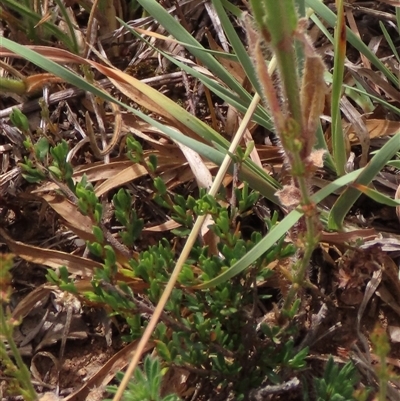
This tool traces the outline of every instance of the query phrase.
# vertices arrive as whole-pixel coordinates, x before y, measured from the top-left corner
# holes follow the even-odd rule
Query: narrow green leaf
[[[395,167],[399,169],[400,169],[400,160],[390,160],[392,161],[388,161],[387,164],[387,165]]]
[[[326,152],[324,156],[324,163],[330,170],[334,172],[336,170],[334,162],[328,148],[325,138],[321,123],[321,121],[318,122],[316,133],[316,138],[315,149],[324,149]]]
[[[155,0],[138,0],[142,7],[152,16],[172,35],[178,40],[182,42],[187,43],[195,47],[191,47],[189,51],[196,57],[212,72],[221,79],[232,89],[244,99],[250,96],[244,89],[240,83],[230,74],[225,69],[214,57],[206,52],[198,50],[195,48],[196,47],[201,48],[201,44],[173,17]]]
[[[400,200],[396,200],[389,197],[367,186],[362,185],[354,183],[351,186],[355,188],[372,199],[381,204],[393,207],[400,206]]]
[[[221,1],[225,9],[232,13],[236,18],[241,18],[243,14],[243,11],[238,7],[228,0],[223,0]]]
[[[69,32],[70,34],[72,49],[71,49],[75,54],[79,54],[79,47],[73,24],[70,17],[64,4],[65,3],[60,0],[54,0],[57,5],[58,6],[63,17],[68,27]]]
[[[20,14],[24,17],[34,25],[37,25],[41,21],[42,17],[24,5],[19,2],[12,0],[2,0],[2,3]],[[48,21],[41,22],[41,24],[48,32],[56,37],[60,42],[65,44],[66,47],[72,51],[74,51],[74,46],[69,36],[62,32],[57,26],[52,23]]]
[[[237,33],[224,9],[224,8],[220,0],[212,0],[212,3],[220,19],[221,24],[228,39],[241,65],[249,80],[260,96],[262,95],[262,89],[257,78],[253,64],[250,57]]]
[[[398,134],[396,134],[381,148],[369,162],[355,182],[355,184],[360,184],[366,186],[370,184],[375,177],[385,165],[396,153],[400,148],[400,140]],[[328,228],[332,230],[337,230],[341,228],[345,217],[360,195],[360,192],[354,187],[348,187],[340,196],[331,209],[328,220]]]
[[[344,135],[341,118],[340,103],[342,92],[344,69],[344,65],[346,54],[346,27],[345,22],[343,0],[338,0],[337,3],[338,16],[337,18],[334,36],[334,63],[332,88],[331,109],[332,124],[331,125],[332,136],[333,158],[335,163],[337,175],[345,175],[345,167],[347,159],[346,154],[346,147]]]
[[[259,27],[263,26],[264,20],[263,21],[263,17],[265,14],[265,4],[266,0],[250,0],[251,8],[252,9],[254,18],[256,22]]]
[[[384,35],[386,40],[390,47],[398,62],[400,62],[400,58],[395,45],[386,28],[382,22],[383,21],[379,21],[379,24],[382,31]]]
[[[286,99],[286,106],[291,116],[302,129],[302,113],[300,101],[300,90],[296,56],[294,42],[294,33],[297,28],[297,24],[298,20],[297,13],[293,0],[282,0],[278,1],[265,1],[265,19],[264,26],[268,29],[271,39],[271,45],[277,60],[281,83]]]
[[[397,31],[400,32],[400,8],[398,7],[396,7],[396,17],[397,27]]]

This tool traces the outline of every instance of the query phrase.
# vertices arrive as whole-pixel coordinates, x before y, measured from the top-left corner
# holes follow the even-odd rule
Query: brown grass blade
[[[82,276],[92,276],[95,269],[101,269],[102,265],[99,263],[92,260],[73,255],[63,252],[50,249],[46,249],[24,244],[18,241],[14,241],[3,228],[0,227],[0,232],[11,251],[23,259],[30,262],[43,265],[57,270],[61,266],[66,266],[70,274]]]

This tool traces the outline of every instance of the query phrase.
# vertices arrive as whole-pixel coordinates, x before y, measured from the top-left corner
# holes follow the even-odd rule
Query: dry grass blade
[[[340,101],[341,109],[352,125],[357,137],[359,143],[361,144],[362,152],[360,163],[360,166],[363,167],[367,164],[368,159],[368,155],[370,144],[370,136],[365,123],[362,117],[355,107],[354,107],[346,97],[342,97]]]
[[[143,232],[160,232],[169,231],[177,228],[181,226],[182,225],[178,223],[173,220],[170,220],[166,222],[155,226],[149,227],[145,227],[143,230]]]
[[[27,261],[57,269],[61,266],[66,266],[70,274],[82,276],[93,276],[95,269],[100,269],[103,264],[91,260],[67,253],[50,249],[46,249],[24,244],[18,241],[14,241],[3,228],[0,227],[0,233],[13,253],[14,253]]]
[[[399,91],[395,88],[383,78],[376,72],[366,68],[351,66],[348,67],[362,77],[367,78],[371,82],[370,86],[374,85],[378,87],[383,91],[384,91],[388,98],[397,102],[400,102],[400,95]]]
[[[49,294],[53,291],[57,289],[57,287],[45,284],[36,288],[32,291],[25,297],[21,300],[13,311],[12,315],[16,320],[24,318],[32,309],[39,301],[46,299]]]
[[[178,145],[182,152],[185,156],[189,164],[197,183],[199,188],[204,188],[209,189],[212,184],[212,177],[210,172],[206,165],[198,153],[187,147],[178,143]]]
[[[400,128],[400,122],[380,119],[367,119],[365,122],[366,128],[368,132],[370,140],[375,138],[379,138],[387,136],[391,136],[397,134]],[[357,131],[351,126],[348,131],[349,139],[351,143],[355,144],[359,144],[359,139]],[[348,125],[345,123],[343,128],[347,129]]]
[[[95,238],[93,234],[93,223],[91,219],[87,216],[82,215],[77,208],[77,206],[63,196],[51,193],[49,194],[42,195],[42,197],[49,205],[52,208],[58,213],[58,215],[65,219],[68,225],[73,231],[78,230],[80,238],[89,241],[95,241]]]
[[[364,241],[369,241],[374,239],[378,236],[378,232],[374,229],[359,229],[346,232],[331,232],[333,233],[323,231],[321,234],[321,242],[325,242],[329,244],[336,244],[340,245],[344,243],[350,243],[361,239]]]
[[[109,78],[120,91],[131,99],[152,112],[158,114],[164,118],[187,135],[197,138],[198,134],[189,127],[193,124],[198,125],[203,125],[204,123],[196,119],[170,99],[139,80],[119,70],[104,66],[91,60],[80,57],[60,49],[54,49],[41,46],[31,46],[30,48],[40,54],[54,61],[62,64],[73,63],[89,65],[95,68]],[[20,57],[5,49],[0,46],[0,56],[7,56]],[[184,125],[183,121],[190,124]]]

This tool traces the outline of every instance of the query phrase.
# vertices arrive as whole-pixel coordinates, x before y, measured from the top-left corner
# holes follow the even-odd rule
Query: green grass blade
[[[354,183],[351,186],[355,188],[359,191],[375,201],[381,204],[393,207],[400,206],[400,200],[396,200],[389,197],[367,186],[362,185]]]
[[[327,145],[322,127],[321,122],[319,121],[316,132],[316,138],[315,149],[324,149],[326,152],[324,158],[324,162],[325,166],[331,170],[332,172],[336,172],[335,164],[332,157],[330,153]]]
[[[274,179],[262,168],[247,158],[241,165],[239,171],[239,177],[244,178],[250,185],[254,189],[263,187],[267,183],[275,189],[275,191],[282,188],[282,185]],[[214,143],[215,148],[223,154],[225,154],[227,150],[219,145]],[[244,169],[246,175],[240,175],[242,174],[241,169]],[[279,204],[276,197],[273,198],[277,201],[273,203]],[[230,158],[234,159],[233,154]]]
[[[310,18],[318,27],[320,30],[333,45],[334,43],[334,39],[330,32],[329,31],[325,26],[323,23],[315,13],[313,13]]]
[[[75,54],[79,54],[79,47],[73,24],[69,16],[65,6],[63,2],[59,0],[54,0],[55,2],[58,6],[62,15],[63,15],[65,21],[69,29],[72,46],[71,52],[72,50]]]
[[[355,184],[359,184],[364,186],[368,186],[385,165],[396,153],[400,148],[400,141],[399,134],[396,134],[377,152],[364,169],[355,182]],[[337,230],[341,228],[345,217],[360,195],[360,192],[354,187],[348,187],[340,196],[331,209],[328,220],[328,229]]]
[[[343,87],[348,88],[354,91],[369,97],[372,100],[382,105],[387,109],[400,116],[400,109],[389,103],[385,100],[368,93],[366,93],[364,89],[360,89],[355,87],[351,87],[346,85]]]
[[[253,64],[241,40],[237,34],[220,0],[212,0],[212,3],[220,19],[221,24],[228,39],[241,65],[249,80],[260,96],[262,95],[262,90],[257,77],[255,71]]]
[[[70,84],[89,92],[106,100],[115,102],[116,103],[121,103],[111,97],[108,93],[97,88],[81,77],[71,72],[64,67],[41,55],[28,47],[21,45],[6,38],[1,38],[0,46],[5,48],[17,54],[41,68],[61,78]]]
[[[346,30],[343,3],[343,0],[338,0],[336,4],[337,4],[338,13],[337,24],[335,28],[334,41],[334,62],[332,90],[331,105],[331,114],[332,122],[331,126],[332,136],[332,151],[337,173],[340,177],[345,174],[345,167],[347,159],[346,154],[346,147],[341,118],[340,101],[342,94],[342,90],[344,71],[344,63],[346,55]]]
[[[386,40],[390,47],[398,62],[400,63],[400,59],[395,45],[386,28],[382,22],[383,21],[379,21],[379,24],[382,31],[384,35]]]
[[[392,161],[388,161],[387,164],[388,166],[392,166],[398,169],[400,169],[400,160],[390,160]]]
[[[213,74],[221,79],[227,86],[233,90],[243,99],[248,99],[251,103],[251,96],[233,76],[210,54],[204,51],[201,51],[196,48],[202,48],[201,44],[175,19],[155,0],[138,0],[142,7],[153,17],[175,38],[181,42],[194,46],[187,49],[204,64]]]
[[[243,13],[242,10],[233,4],[228,0],[223,0],[221,1],[225,9],[232,13],[235,17],[240,18],[241,18]]]
[[[286,107],[288,111],[288,115],[299,125],[300,129],[304,129],[300,95],[300,85],[297,68],[296,54],[294,46],[294,40],[293,33],[297,27],[298,19],[296,8],[292,0],[281,0],[279,1],[265,1],[265,20],[260,29],[266,29],[270,37],[270,44],[277,61],[282,90],[285,97]]]
[[[270,232],[270,233],[251,249],[247,254],[231,267],[215,278],[195,287],[199,289],[211,288],[223,283],[245,270],[274,245],[280,238],[286,234],[301,217],[302,213],[296,210],[294,210],[288,215],[275,227]]]
[[[396,15],[397,29],[399,33],[400,31],[400,8],[398,7],[396,7]]]
[[[303,75],[304,63],[304,56],[303,45],[300,41],[296,39],[295,44],[296,51],[296,55],[298,66],[298,75],[300,79],[301,79]],[[295,3],[299,18],[306,18],[306,12],[305,1],[303,0],[295,0]]]
[[[231,89],[236,92],[245,103],[239,110],[243,112],[243,108],[244,106],[246,111],[251,102],[252,97],[234,77],[210,54],[204,49],[202,45],[173,18],[160,4],[154,0],[138,0],[145,10],[162,24],[165,29],[179,41],[188,45],[188,50],[204,64],[214,75],[220,79]],[[269,129],[271,128],[271,124],[269,122],[269,117],[264,108],[258,107],[254,119],[258,123]],[[262,115],[266,116],[264,120],[258,118]]]

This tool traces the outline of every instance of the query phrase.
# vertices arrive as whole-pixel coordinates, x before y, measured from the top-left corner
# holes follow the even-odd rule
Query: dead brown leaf
[[[59,83],[63,81],[61,78],[57,77],[52,74],[48,73],[43,73],[41,74],[37,74],[29,76],[23,80],[26,86],[26,94],[29,95],[42,91],[44,86],[47,85],[54,83]]]
[[[363,68],[357,67],[353,65],[352,66],[348,65],[348,67],[361,76],[368,79],[372,83],[380,88],[390,99],[400,102],[400,92],[396,89],[376,72],[367,68]]]
[[[394,135],[400,132],[400,121],[394,121],[378,119],[370,119],[365,121],[366,127],[369,134],[370,139],[379,138],[385,136],[389,136]],[[354,127],[350,126],[348,133],[350,140],[352,144],[356,144],[360,143],[357,133]],[[344,126],[346,129],[349,125],[344,124]]]
[[[182,225],[173,220],[170,220],[166,222],[155,226],[150,227],[146,227],[142,230],[145,232],[161,232],[168,231],[174,229],[175,229],[181,226]]]
[[[243,83],[246,77],[246,75],[240,62],[229,59],[225,57],[216,55],[216,58],[221,64],[238,82]],[[207,40],[208,40],[211,50],[220,52],[224,52],[223,48],[219,46],[212,36],[209,31],[206,31]]]
[[[93,226],[91,219],[87,216],[82,215],[79,211],[76,205],[71,202],[63,196],[58,194],[50,193],[42,195],[42,197],[49,205],[53,209],[64,219],[65,219],[69,226],[74,232],[78,231],[80,238],[91,241],[95,241],[95,238],[92,232]]]
[[[87,65],[91,66],[109,78],[112,83],[126,96],[133,101],[150,111],[157,114],[167,120],[176,128],[187,135],[194,138],[199,139],[198,135],[182,122],[183,118],[179,120],[168,111],[171,107],[176,109],[176,104],[170,99],[153,88],[130,75],[119,70],[102,65],[94,61],[80,57],[62,49],[43,46],[26,46],[29,48],[50,59],[55,62],[63,64],[70,63]],[[22,58],[22,56],[16,54],[0,46],[0,57]],[[206,124],[198,121],[199,124]]]
[[[378,236],[378,232],[374,229],[363,229],[355,230],[347,232],[328,232],[322,231],[320,241],[324,243],[335,244],[341,245],[346,243],[353,242],[357,240],[362,239],[365,241],[374,239]]]
[[[44,249],[42,248],[24,244],[18,241],[14,241],[3,228],[0,227],[0,232],[11,251],[16,255],[27,261],[49,267],[57,270],[61,266],[66,266],[70,274],[82,276],[92,276],[96,268],[97,269],[101,269],[102,265],[95,261],[67,253],[50,249]]]
[[[368,161],[369,150],[370,144],[370,135],[364,120],[358,110],[352,105],[345,95],[340,101],[341,109],[346,117],[350,122],[358,139],[358,143],[361,145],[362,151],[360,162],[360,167],[364,167]]]

